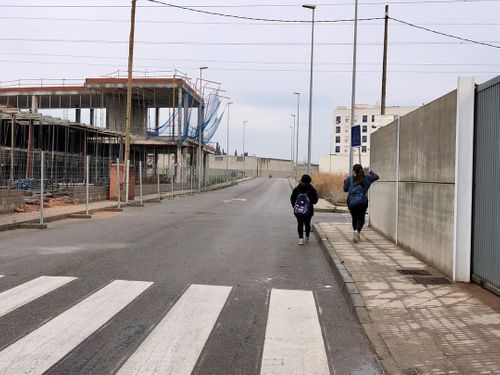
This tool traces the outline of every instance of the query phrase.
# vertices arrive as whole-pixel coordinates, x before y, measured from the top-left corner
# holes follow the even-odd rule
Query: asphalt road
[[[348,374],[375,374],[381,371],[368,342],[346,304],[319,246],[312,235],[309,244],[298,246],[294,219],[289,202],[290,188],[286,179],[256,179],[227,189],[181,198],[140,208],[126,208],[123,213],[99,213],[90,221],[67,220],[51,224],[46,231],[20,230],[0,233],[0,287],[0,373],[94,374],[129,373],[150,373],[156,365],[158,373],[231,374],[286,373],[323,373]],[[33,282],[39,287],[46,286],[46,292],[21,286],[41,276],[68,276],[76,278],[51,278]],[[345,220],[340,216],[318,213],[314,220]],[[128,281],[121,284],[112,280]]]

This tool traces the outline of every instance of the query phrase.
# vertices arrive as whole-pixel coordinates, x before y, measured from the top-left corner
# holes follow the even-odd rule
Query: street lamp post
[[[296,130],[296,116],[295,114],[291,114],[291,115],[293,118],[293,127],[291,145],[291,157],[292,165],[294,162],[294,155],[295,157],[294,150],[294,138]],[[293,168],[293,165],[292,166]]]
[[[290,143],[291,141],[290,145],[291,149],[290,150],[290,155],[291,159],[290,159],[293,163],[293,144],[294,134],[294,130],[293,126],[289,126],[289,128],[291,132],[291,138]]]
[[[295,92],[292,94],[297,95],[297,105],[296,124],[297,124],[296,129],[296,141],[295,160],[295,173],[296,177],[298,175],[299,151],[299,138],[300,118],[300,94],[299,92]]]
[[[199,109],[198,132],[198,140],[199,144],[198,157],[198,190],[200,193],[201,189],[202,169],[203,155],[202,157],[203,150],[202,129],[202,125],[204,121],[203,110],[203,103],[204,101],[203,94],[202,77],[203,71],[209,67],[204,66],[199,68],[200,72],[200,98]]]
[[[311,172],[311,155],[312,121],[312,105],[313,83],[313,74],[314,40],[314,27],[315,13],[316,5],[310,4],[304,4],[303,7],[312,10],[312,18],[311,49],[310,75],[309,101],[309,112],[308,135],[308,150],[307,173],[310,174]]]
[[[233,102],[228,102],[227,107],[227,124],[226,147],[226,178],[228,182],[229,180],[229,135],[230,115],[230,105],[235,103]]]
[[[245,128],[248,121],[243,121],[243,178],[245,178],[246,171],[245,168]]]
[[[354,33],[353,56],[352,81],[352,85],[351,108],[350,131],[350,146],[349,151],[350,149],[349,156],[349,170],[348,172],[350,176],[352,170],[353,164],[353,155],[352,138],[351,140],[352,134],[352,127],[354,126],[355,114],[355,99],[356,77],[356,70],[357,48],[357,34],[358,12],[358,0],[355,0],[355,10]],[[360,153],[360,164],[361,162],[361,151]]]

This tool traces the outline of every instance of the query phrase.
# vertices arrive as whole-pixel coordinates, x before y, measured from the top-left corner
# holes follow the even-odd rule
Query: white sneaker
[[[309,237],[306,237],[305,240],[307,243],[309,241]]]
[[[298,245],[299,244],[300,245],[304,245],[304,239],[299,239]]]
[[[360,239],[359,232],[355,231],[354,230],[353,237],[353,241],[354,243],[358,243]]]

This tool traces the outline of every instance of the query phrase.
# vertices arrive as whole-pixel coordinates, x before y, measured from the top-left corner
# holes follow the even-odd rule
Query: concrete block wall
[[[24,204],[24,200],[23,195],[25,194],[21,191],[8,189],[0,189],[0,214],[14,212],[15,209],[23,204]]]
[[[90,202],[100,201],[108,199],[109,188],[106,186],[89,186],[89,198]],[[76,186],[70,189],[70,198],[77,203],[85,203],[86,197],[86,190],[85,186]]]
[[[454,206],[455,182],[455,145],[457,102],[457,90],[454,91],[402,117],[399,124],[399,159],[398,155],[398,120],[372,134],[370,167],[380,175],[380,180],[371,187],[370,194],[370,225],[392,239],[447,275],[452,277],[453,271]]]

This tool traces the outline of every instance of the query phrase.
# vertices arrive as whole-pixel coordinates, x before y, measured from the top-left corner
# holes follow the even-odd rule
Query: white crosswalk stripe
[[[180,299],[172,308],[144,342],[117,373],[121,375],[128,374],[174,374],[179,375],[191,373],[203,348],[230,293],[232,288],[223,286],[191,285]]]
[[[42,276],[1,293],[0,294],[0,317],[46,294],[76,279],[75,277],[55,276]]]
[[[194,369],[202,353],[233,288],[228,286],[204,285],[192,284],[184,293],[118,371],[118,375],[143,374],[190,374]],[[41,374],[57,363],[86,339],[96,332],[126,306],[150,287],[153,282],[116,280],[112,282],[4,349],[0,353],[0,374]],[[329,374],[329,367],[314,295],[311,291],[272,289],[263,348],[260,373],[264,375],[271,374]],[[78,278],[62,276],[42,276],[0,293],[0,317],[69,283]]]
[[[6,348],[0,352],[0,374],[41,374],[56,363],[142,293],[151,286],[150,282],[116,280],[106,286],[42,326]]]
[[[324,374],[330,374],[327,357],[313,294],[311,291],[285,290],[273,289],[271,295],[261,368],[261,374],[313,374],[317,375]]]

